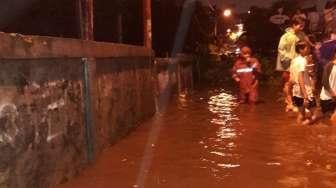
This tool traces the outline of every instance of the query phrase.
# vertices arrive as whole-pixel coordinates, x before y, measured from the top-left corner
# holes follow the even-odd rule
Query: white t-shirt
[[[304,72],[304,83],[306,91],[307,94],[309,99],[313,99],[313,83],[312,79],[309,75],[308,71],[306,68],[307,62],[306,58],[300,55],[298,56],[292,60],[289,71],[290,71],[290,80],[294,83],[293,88],[293,96],[299,97],[302,98],[304,97],[303,94],[300,89],[299,80],[299,76],[301,72]]]
[[[329,79],[330,88],[335,91],[336,91],[336,66],[333,66],[333,67],[330,74]],[[320,99],[323,100],[328,100],[332,99],[332,98],[329,92],[323,87],[320,94]]]

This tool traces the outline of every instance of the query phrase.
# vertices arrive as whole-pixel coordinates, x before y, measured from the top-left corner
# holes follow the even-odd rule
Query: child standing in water
[[[241,52],[240,55],[237,59],[232,69],[232,77],[236,82],[239,86],[239,99],[240,103],[245,103],[247,102],[251,104],[255,104],[257,102],[258,92],[258,86],[259,84],[258,77],[261,72],[261,67],[259,62],[257,58],[252,57],[252,52],[250,48],[246,46],[241,48]]]
[[[316,106],[313,90],[314,90],[314,80],[312,74],[312,69],[313,61],[311,56],[309,56],[309,49],[308,45],[304,42],[300,42],[296,44],[295,49],[298,54],[298,56],[292,60],[289,70],[290,72],[290,93],[292,96],[293,104],[298,107],[299,111],[298,119],[298,123],[303,124],[308,124],[315,120],[317,116],[313,115],[309,116],[306,112],[306,108],[312,112]]]
[[[334,54],[332,60],[327,64],[324,67],[322,79],[322,87],[323,85],[320,95],[320,101],[322,113],[325,115],[329,113],[334,113],[331,117],[331,119],[334,125],[336,122],[336,115],[335,111],[336,107],[336,54],[336,50],[334,50]]]

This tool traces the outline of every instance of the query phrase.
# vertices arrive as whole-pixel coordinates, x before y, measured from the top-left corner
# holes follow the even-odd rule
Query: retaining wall
[[[31,187],[40,188],[52,187],[68,180],[80,172],[89,162],[93,162],[103,149],[109,146],[138,126],[140,122],[154,115],[164,89],[165,91],[163,75],[169,72],[170,92],[181,90],[188,87],[184,78],[193,76],[186,64],[175,63],[182,60],[174,60],[174,65],[170,66],[172,61],[168,61],[159,65],[154,63],[152,50],[137,46],[48,37],[28,36],[0,33],[0,179],[0,187]],[[175,67],[171,69],[167,67]]]

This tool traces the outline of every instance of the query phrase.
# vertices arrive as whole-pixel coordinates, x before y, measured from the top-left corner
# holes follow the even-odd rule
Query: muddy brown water
[[[278,90],[264,87],[261,93],[263,102],[255,106],[245,105],[238,105],[234,94],[231,90],[221,89],[204,89],[189,96],[181,95],[167,107],[165,111],[144,123],[136,130],[118,143],[107,150],[97,159],[95,163],[82,172],[79,176],[60,186],[60,187],[83,188],[89,187],[102,188],[114,187],[119,188],[136,187],[161,188],[177,188],[258,187],[336,187],[336,136],[335,127],[330,125],[326,119],[312,126],[300,126],[295,123],[295,114],[285,112],[279,97]]]

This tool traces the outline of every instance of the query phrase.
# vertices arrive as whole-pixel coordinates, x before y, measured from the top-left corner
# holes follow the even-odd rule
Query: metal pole
[[[121,43],[123,42],[123,27],[122,23],[123,17],[122,13],[119,13],[118,17],[118,21],[117,25],[118,29],[118,42]]]
[[[143,8],[144,26],[144,46],[148,48],[152,48],[152,27],[151,10],[151,0],[143,0]]]
[[[93,128],[93,109],[91,92],[91,88],[92,86],[90,76],[91,76],[90,71],[90,61],[86,58],[82,58],[84,77],[84,85],[83,89],[84,93],[84,102],[85,128],[85,132],[87,151],[87,158],[89,162],[93,160],[94,156],[94,149]]]
[[[95,63],[94,59],[90,59],[86,57],[82,57],[83,74],[84,78],[83,79],[84,85],[83,89],[84,95],[84,114],[85,132],[87,152],[87,158],[89,162],[93,160],[94,156],[94,152],[93,129],[93,111],[94,113],[92,102],[92,93],[93,74]],[[94,37],[93,32],[93,0],[78,0],[78,11],[80,35],[81,39],[86,40],[93,40]]]
[[[217,36],[218,28],[218,22],[216,17],[216,19],[214,29],[214,36],[216,37]]]
[[[88,40],[92,40],[94,39],[93,30],[93,0],[78,0],[79,18],[80,31],[80,35],[81,39]]]

